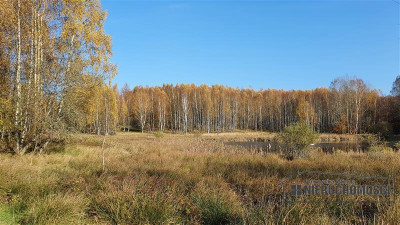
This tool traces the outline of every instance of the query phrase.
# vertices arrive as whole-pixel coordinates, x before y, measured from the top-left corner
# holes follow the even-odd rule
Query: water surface
[[[341,150],[347,152],[353,151],[356,152],[363,152],[368,149],[368,145],[362,142],[351,142],[345,141],[347,142],[323,142],[312,145],[309,147],[314,148],[326,153],[332,153],[337,150]],[[272,141],[230,141],[225,143],[225,144],[229,145],[240,146],[248,148],[252,150],[257,149],[255,150],[260,150],[266,152],[280,152],[290,147],[286,144],[282,144]]]

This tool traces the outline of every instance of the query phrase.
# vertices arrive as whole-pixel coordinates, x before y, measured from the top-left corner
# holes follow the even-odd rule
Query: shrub
[[[385,121],[378,123],[372,127],[371,132],[378,135],[383,138],[387,138],[393,134],[393,132],[392,125],[389,123]]]
[[[166,135],[165,134],[159,131],[158,131],[154,133],[154,136],[157,138],[162,138]]]
[[[317,140],[318,136],[316,133],[311,130],[309,126],[303,123],[298,123],[285,127],[277,136],[277,140],[282,143],[287,145],[287,148],[285,148],[284,153],[287,157],[298,157],[304,155],[309,146]]]
[[[363,135],[363,144],[367,146],[368,148],[369,149],[373,147],[379,146],[383,144],[382,143],[380,136],[371,134],[367,134]]]

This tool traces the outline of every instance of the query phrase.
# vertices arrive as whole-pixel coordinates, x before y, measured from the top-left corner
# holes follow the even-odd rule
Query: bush
[[[158,131],[154,133],[154,136],[157,138],[162,138],[166,135],[165,134],[159,131]]]
[[[287,145],[287,148],[285,148],[284,153],[287,157],[296,157],[303,156],[309,146],[317,140],[318,136],[316,133],[311,130],[309,126],[303,123],[298,123],[285,127],[284,130],[277,135],[277,139],[279,142]]]
[[[391,124],[385,121],[378,123],[371,128],[371,132],[380,136],[380,137],[387,138],[393,134],[393,129]]]
[[[368,148],[369,149],[373,147],[380,146],[383,144],[381,140],[380,136],[372,134],[367,134],[363,135],[363,145],[367,146]]]

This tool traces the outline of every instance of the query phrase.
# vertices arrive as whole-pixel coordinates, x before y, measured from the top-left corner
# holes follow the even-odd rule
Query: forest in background
[[[111,37],[105,33],[103,27],[106,17],[99,0],[82,1],[70,0],[31,0],[0,0],[0,151],[11,151],[21,154],[28,152],[36,152],[40,154],[50,142],[62,142],[67,132],[78,132],[108,135],[114,134],[119,130],[128,131],[135,130],[145,132],[149,131],[197,132],[226,132],[236,130],[249,130],[277,132],[296,121],[308,124],[314,131],[356,134],[370,132],[387,134],[400,132],[400,104],[399,95],[400,77],[394,82],[392,96],[383,96],[379,91],[370,87],[361,79],[347,76],[335,79],[328,88],[318,88],[314,90],[295,90],[289,91],[269,89],[265,90],[240,89],[217,85],[212,86],[188,84],[147,87],[137,86],[132,90],[126,85],[119,91],[118,87],[112,84],[112,79],[117,73],[117,67],[109,61],[112,55]]]
[[[400,76],[395,80],[393,87],[393,96],[383,96],[379,90],[372,89],[362,80],[355,77],[351,78],[346,76],[333,80],[329,88],[319,88],[312,90],[294,90],[288,91],[271,89],[265,90],[240,89],[216,85],[211,86],[203,85],[197,86],[193,84],[167,85],[160,87],[136,87],[131,91],[126,84],[122,90],[118,100],[119,116],[119,125],[125,130],[131,127],[145,131],[162,131],[169,130],[181,132],[224,132],[236,130],[248,130],[278,132],[288,125],[298,122],[306,123],[315,131],[329,133],[347,133],[351,134],[368,133],[380,133],[385,135],[400,132],[400,108],[399,92]]]

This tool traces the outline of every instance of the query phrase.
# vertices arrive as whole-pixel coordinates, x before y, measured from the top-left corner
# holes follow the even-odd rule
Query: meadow
[[[381,147],[365,153],[336,151],[331,155],[313,149],[306,157],[287,160],[278,153],[266,153],[259,150],[224,144],[231,140],[264,140],[273,138],[274,134],[258,132],[203,134],[121,133],[107,137],[104,147],[105,170],[102,169],[102,136],[78,134],[69,136],[65,145],[51,145],[48,151],[41,155],[28,154],[21,156],[10,154],[0,154],[0,224],[400,224],[400,202],[398,198],[389,203],[385,203],[379,198],[372,199],[366,196],[332,197],[326,198],[316,197],[311,201],[296,200],[288,202],[284,201],[280,182],[287,181],[301,183],[305,181],[298,177],[291,177],[292,171],[301,170],[321,171],[391,177],[395,179],[395,188],[399,191],[400,177],[400,152]],[[320,135],[324,139],[359,138],[355,136]]]

